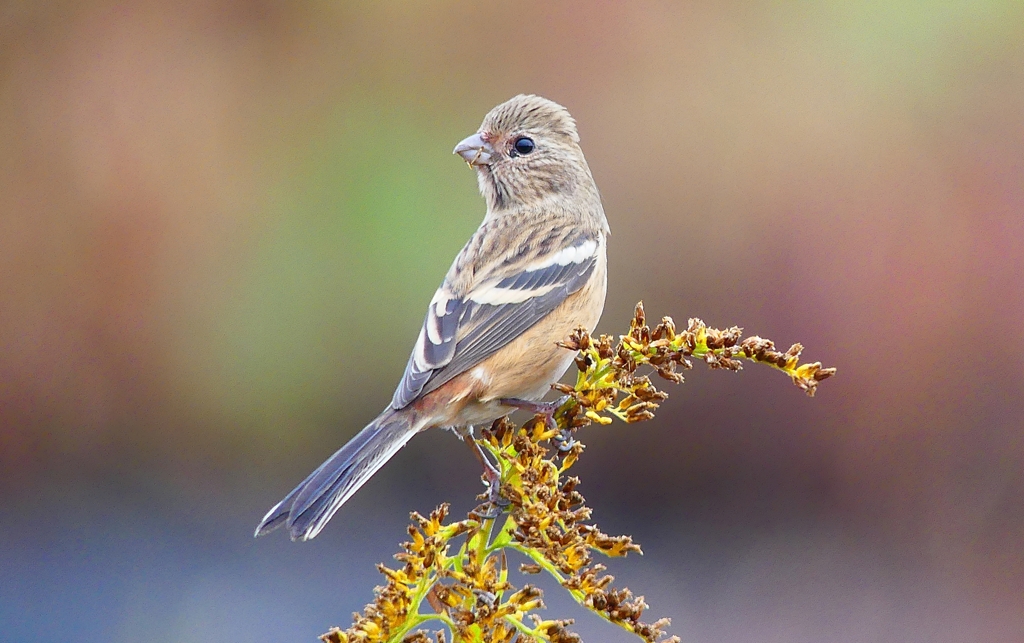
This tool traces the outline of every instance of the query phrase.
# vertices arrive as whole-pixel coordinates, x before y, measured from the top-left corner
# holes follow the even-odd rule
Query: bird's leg
[[[484,469],[484,475],[489,486],[493,488],[500,484],[500,473],[496,467],[490,463],[482,449],[473,437],[471,433],[467,433],[462,436],[463,441],[468,445]]]
[[[527,411],[544,417],[547,428],[556,429],[557,425],[555,414],[569,396],[564,396],[552,402],[534,402],[517,398],[502,398],[498,400],[500,404]],[[559,451],[568,451],[576,443],[569,428],[561,430],[560,434],[552,439],[557,445]]]
[[[500,495],[500,489],[501,483],[500,472],[487,458],[482,449],[473,437],[471,429],[467,431],[459,431],[459,435],[470,448],[484,469],[483,475],[488,485],[488,497],[487,502],[492,506],[492,510],[484,514],[479,514],[482,519],[495,518],[501,513],[501,507],[509,502],[503,500]]]
[[[546,425],[550,428],[557,428],[557,424],[554,417],[555,413],[564,401],[564,397],[560,399],[552,402],[536,402],[515,398],[500,398],[498,401],[499,404],[530,412],[544,417]]]

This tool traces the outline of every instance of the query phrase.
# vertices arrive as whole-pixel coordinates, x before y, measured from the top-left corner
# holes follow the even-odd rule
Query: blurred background
[[[579,476],[604,531],[633,534],[647,555],[611,565],[620,583],[636,590],[685,642],[1024,641],[1024,115],[1024,4],[1010,0],[811,3],[733,2],[289,2],[234,0],[123,3],[65,1],[0,4],[0,638],[12,641],[309,641],[371,600],[378,561],[390,561],[411,510],[427,511],[443,500],[464,512],[480,490],[477,464],[449,433],[421,434],[367,485],[312,543],[293,544],[281,533],[254,542],[250,533],[266,510],[388,403],[434,289],[484,213],[473,173],[450,152],[494,104],[525,91],[564,103],[575,117],[611,223],[609,300],[600,331],[620,333],[640,298],[654,320],[666,314],[807,345],[805,356],[840,368],[809,400],[778,373],[751,367],[738,374],[694,369],[651,423],[587,429]],[[586,641],[632,641],[551,591],[547,615],[574,618]]]

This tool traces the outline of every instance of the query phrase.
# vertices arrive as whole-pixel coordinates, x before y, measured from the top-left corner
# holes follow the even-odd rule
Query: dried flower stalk
[[[507,552],[517,552],[531,561],[518,568],[525,574],[549,573],[584,607],[650,643],[678,643],[679,639],[665,634],[669,618],[647,623],[640,620],[648,606],[642,597],[612,586],[613,579],[593,556],[621,557],[642,550],[629,536],[608,536],[589,520],[592,512],[577,489],[579,478],[565,476],[584,451],[574,432],[592,422],[609,424],[614,416],[628,423],[650,419],[667,394],[657,389],[648,376],[635,373],[640,366],[647,366],[664,379],[677,383],[683,380],[677,369],[692,369],[690,358],[703,360],[709,367],[740,370],[744,360],[768,365],[789,375],[794,383],[812,397],[819,383],[834,374],[836,369],[798,362],[803,346],[796,344],[781,353],[770,340],[754,337],[743,339],[740,328],[714,329],[692,318],[681,332],[667,316],[652,330],[647,325],[642,304],[637,305],[629,330],[615,345],[607,334],[595,339],[581,328],[560,345],[577,353],[578,378],[574,386],[556,384],[553,388],[567,395],[549,418],[540,414],[519,428],[504,417],[482,433],[476,442],[492,456],[501,475],[500,502],[481,504],[463,520],[449,523],[446,503],[426,517],[411,513],[410,539],[395,558],[402,565],[396,569],[378,566],[387,581],[349,629],[334,628],[320,638],[327,643],[447,643],[449,634],[453,643],[580,643],[580,637],[567,629],[572,620],[543,620],[536,612],[544,608],[541,590],[527,583],[517,588],[509,579]],[[432,621],[447,628],[431,635],[422,627]]]

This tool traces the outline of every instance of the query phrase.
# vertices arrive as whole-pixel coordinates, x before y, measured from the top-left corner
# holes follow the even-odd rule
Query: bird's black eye
[[[535,146],[533,140],[527,137],[520,137],[513,143],[513,156],[520,155],[528,155],[534,150]]]

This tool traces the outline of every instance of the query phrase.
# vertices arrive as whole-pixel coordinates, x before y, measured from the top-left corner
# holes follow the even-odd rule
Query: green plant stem
[[[406,635],[412,630],[427,622],[434,620],[446,621],[449,626],[453,625],[451,621],[446,615],[440,614],[423,615],[418,613],[415,616],[407,620],[399,631],[395,633],[388,639],[388,643],[400,643]]]
[[[510,543],[508,547],[523,554],[529,558],[550,574],[574,599],[581,606],[588,607],[585,603],[585,596],[582,591],[570,589],[565,587],[565,578],[559,570],[538,551],[523,547],[517,543]],[[596,614],[608,622],[614,624],[631,633],[634,633],[630,627],[622,622],[617,622],[610,619],[602,612],[592,608],[588,608],[592,612]]]
[[[565,579],[560,570],[551,563],[539,551],[521,546],[517,543],[510,543],[508,547],[528,557],[546,571],[561,584],[564,584]],[[578,590],[567,590],[579,604],[583,604],[584,595],[582,591]]]
[[[517,525],[510,515],[506,520],[501,529],[487,548],[486,553],[488,555],[507,547],[512,540],[508,532]]]
[[[476,562],[478,566],[482,566],[490,553],[488,547],[490,540],[494,522],[494,518],[486,518],[480,527],[480,530],[478,534],[479,538],[476,548]]]
[[[504,619],[519,631],[532,637],[545,641],[550,641],[550,638],[545,635],[538,630],[531,628],[521,621],[512,616],[505,616]]]

